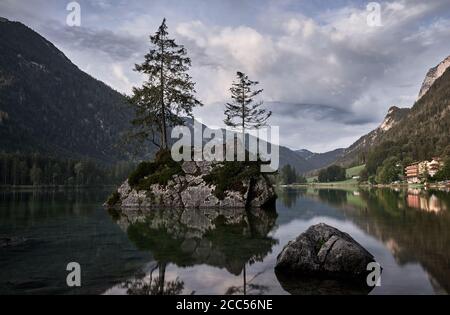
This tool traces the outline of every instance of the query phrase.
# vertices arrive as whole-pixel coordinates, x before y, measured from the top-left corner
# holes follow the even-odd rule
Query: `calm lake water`
[[[181,211],[108,212],[101,206],[109,191],[53,192],[0,192],[0,238],[13,237],[17,241],[15,245],[0,247],[0,294],[157,294],[163,292],[167,294],[275,294],[345,293],[350,291],[325,281],[297,281],[293,284],[276,276],[274,269],[277,255],[285,244],[314,224],[324,222],[348,233],[372,253],[383,268],[380,286],[373,289],[369,294],[448,294],[450,290],[450,193],[441,191],[399,190],[374,190],[284,189],[279,192],[276,211],[220,211],[220,213],[197,211]],[[69,262],[79,262],[82,269],[82,287],[74,289],[66,287],[66,267]]]

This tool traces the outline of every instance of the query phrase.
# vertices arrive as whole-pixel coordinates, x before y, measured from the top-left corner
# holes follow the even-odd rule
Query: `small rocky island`
[[[254,162],[246,161],[242,162],[234,161],[219,162],[201,161],[176,162],[172,160],[169,151],[160,151],[153,162],[142,162],[123,184],[113,193],[104,205],[111,208],[132,209],[141,209],[155,208],[159,209],[170,208],[184,209],[191,208],[207,209],[216,208],[265,208],[273,207],[276,199],[275,191],[266,175],[260,172],[260,162]]]

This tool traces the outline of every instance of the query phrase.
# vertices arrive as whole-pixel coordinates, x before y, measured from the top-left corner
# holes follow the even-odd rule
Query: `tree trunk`
[[[242,144],[245,151],[245,85],[243,82],[242,87]]]
[[[161,110],[162,120],[161,141],[162,139],[161,147],[164,151],[168,148],[167,144],[166,123],[165,109],[164,96],[164,88],[165,90],[164,83],[164,72],[163,74],[164,64],[163,60],[164,56],[164,43],[163,41],[161,48],[161,66],[160,64],[161,70],[160,78],[161,84]],[[164,37],[162,40],[164,41]]]
[[[165,274],[166,270],[166,263],[164,262],[160,262],[159,265],[159,280],[158,278],[159,284],[159,293],[160,295],[164,295]]]
[[[244,262],[243,275],[243,294],[246,295],[247,295],[247,290],[246,275],[246,265]]]

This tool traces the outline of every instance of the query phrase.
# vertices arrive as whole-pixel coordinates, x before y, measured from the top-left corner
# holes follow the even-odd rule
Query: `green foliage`
[[[36,186],[40,185],[42,181],[42,169],[38,167],[35,165],[34,164],[30,171],[30,180],[33,185]]]
[[[127,109],[127,98],[106,85],[83,72],[52,44],[23,24],[16,22],[1,22],[0,27],[0,82],[5,79],[7,84],[0,88],[0,151],[19,153],[30,155],[39,152],[50,160],[50,156],[79,161],[87,159],[100,163],[111,164],[127,158],[115,145],[122,132],[127,129],[132,112]],[[42,183],[52,183],[46,176],[52,174],[39,165],[43,173]],[[66,179],[57,179],[60,184]]]
[[[56,158],[37,154],[11,153],[0,153],[0,185],[32,185],[36,186],[43,185],[66,185],[70,186],[91,185],[104,185],[117,184],[121,182],[126,178],[133,166],[132,162],[117,162],[116,164],[106,166],[96,163],[91,160],[83,160],[79,161],[71,159]]]
[[[308,183],[307,182],[307,178],[301,175],[298,175],[297,178],[297,183],[302,184]]]
[[[112,206],[116,205],[120,200],[120,194],[116,191],[114,191],[108,199],[106,203],[107,203],[107,205],[111,207]]]
[[[314,244],[314,248],[316,253],[317,254],[326,242],[326,240],[322,238],[320,239],[318,239],[316,244]]]
[[[450,158],[447,158],[445,162],[444,161],[444,166],[441,170],[436,173],[433,179],[434,180],[439,181],[450,180]]]
[[[398,153],[398,149],[393,142],[386,142],[379,146],[375,149],[369,152],[367,159],[366,168],[368,175],[375,175],[378,169],[383,163],[386,158],[393,155]]]
[[[287,185],[293,184],[296,183],[302,184],[307,183],[307,181],[306,177],[302,176],[303,175],[297,173],[296,169],[289,164],[287,164],[281,169],[279,177],[281,183]]]
[[[166,150],[160,150],[156,156],[155,161],[151,162],[144,162],[140,163],[136,169],[131,173],[128,179],[130,186],[139,190],[149,190],[151,185],[155,184],[159,184],[165,186],[172,177],[178,174],[183,174],[182,168],[180,163],[176,162],[171,158],[170,151]]]
[[[140,140],[150,140],[163,149],[168,149],[168,142],[166,133],[169,126],[180,125],[184,123],[180,115],[191,116],[194,107],[203,105],[195,97],[195,85],[188,73],[192,61],[187,56],[186,49],[168,37],[168,28],[164,19],[158,30],[150,39],[152,46],[143,63],[135,66],[135,70],[148,76],[148,80],[139,88],[135,87],[130,101],[135,111],[135,117],[132,121],[134,128],[133,135]],[[154,140],[154,133],[161,135],[159,143]]]
[[[155,172],[155,171],[157,167],[156,163],[152,162],[145,161],[140,163],[137,167],[129,176],[128,181],[130,186],[132,187],[136,187],[144,177]]]
[[[217,186],[215,188],[214,195],[218,198],[222,200],[225,198],[225,191],[230,190],[237,191],[245,194],[247,188],[242,183],[247,180],[255,179],[261,175],[260,168],[260,162],[242,161],[226,161],[217,166],[207,175],[203,177],[206,183]]]
[[[391,157],[387,159],[383,162],[382,166],[378,167],[377,172],[375,179],[377,183],[382,184],[389,184],[395,181],[399,180],[399,177],[402,173],[403,168],[396,157]]]
[[[360,176],[359,180],[360,184],[361,182],[365,182],[368,181],[369,177],[369,175],[366,168],[365,167],[360,171],[359,176]]]
[[[297,174],[295,168],[288,164],[282,168],[280,173],[281,177],[281,181],[282,183],[287,185],[295,183],[297,180]]]
[[[319,172],[318,177],[319,182],[324,182],[322,183],[329,182],[344,181],[346,178],[346,170],[343,168],[337,165],[332,165],[325,169],[323,169]]]

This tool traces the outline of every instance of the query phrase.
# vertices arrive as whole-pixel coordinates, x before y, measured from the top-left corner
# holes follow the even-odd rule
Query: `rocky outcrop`
[[[367,134],[361,137],[354,143],[349,147],[345,149],[342,154],[337,160],[337,164],[344,165],[350,165],[353,163],[357,162],[360,157],[361,153],[366,153],[370,151],[373,147],[377,145],[383,140],[386,133],[408,117],[410,110],[409,108],[400,108],[396,106],[391,106],[388,111],[387,114],[382,122],[378,127]]]
[[[236,187],[231,187],[218,196],[215,185],[204,178],[217,168],[223,167],[222,163],[202,161],[195,162],[190,160],[189,162],[183,162],[181,166],[182,170],[180,174],[175,175],[165,184],[153,184],[147,189],[141,190],[137,187],[131,187],[128,180],[124,182],[110,200],[105,205],[112,207],[129,208],[182,208],[256,208],[269,206],[274,202],[276,195],[274,190],[271,184],[263,174],[240,180]]]
[[[419,93],[418,100],[422,98],[428,91],[430,88],[438,78],[442,76],[446,70],[446,69],[450,67],[450,56],[449,56],[445,59],[435,67],[431,68],[428,72],[424,80]]]
[[[388,111],[388,112],[385,118],[379,127],[379,131],[384,132],[388,131],[406,117],[410,111],[410,109],[408,108],[400,108],[396,106],[392,106]]]
[[[373,256],[357,242],[347,234],[325,224],[321,223],[310,227],[295,240],[288,243],[277,257],[276,270],[283,274],[290,274],[336,278],[351,279],[364,279],[368,273],[367,268],[368,264],[375,261]]]

